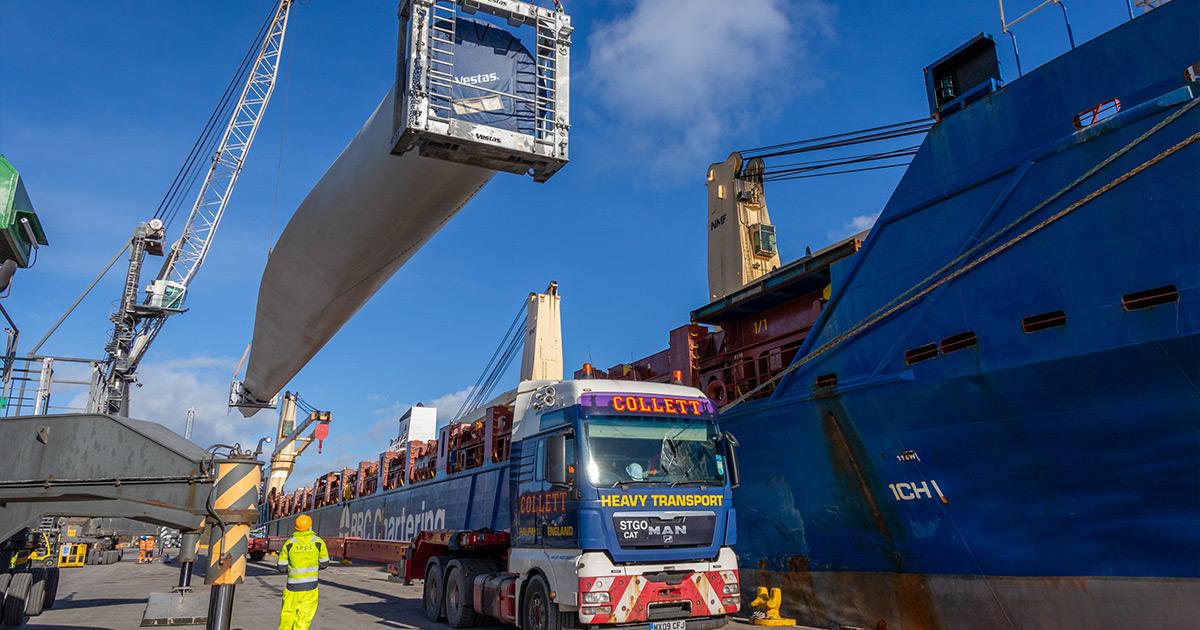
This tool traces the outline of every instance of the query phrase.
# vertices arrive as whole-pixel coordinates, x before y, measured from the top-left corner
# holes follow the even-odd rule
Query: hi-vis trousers
[[[316,613],[318,602],[318,589],[296,592],[285,588],[283,592],[282,608],[279,626],[279,630],[308,630]]]

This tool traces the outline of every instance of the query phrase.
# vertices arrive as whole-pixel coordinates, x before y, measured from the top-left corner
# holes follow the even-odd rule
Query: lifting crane
[[[89,411],[129,416],[129,386],[135,382],[138,365],[169,317],[186,311],[184,304],[187,290],[206,257],[275,86],[288,18],[292,0],[279,0],[220,141],[211,158],[211,163],[179,238],[171,247],[157,276],[145,289],[147,296],[139,302],[142,267],[146,254],[163,256],[166,226],[159,216],[139,224],[131,237],[129,264],[121,298],[112,316],[113,330],[105,349],[106,357],[99,372],[95,375],[88,407]]]

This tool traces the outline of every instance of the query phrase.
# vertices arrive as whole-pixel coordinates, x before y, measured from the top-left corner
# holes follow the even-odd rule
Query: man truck
[[[654,630],[698,630],[722,627],[741,606],[732,489],[738,482],[735,439],[720,430],[715,406],[698,389],[667,383],[583,379],[570,381],[529,381],[436,433],[436,410],[417,406],[401,418],[401,435],[378,460],[319,477],[313,487],[299,489],[275,502],[265,526],[274,543],[288,536],[294,515],[309,513],[336,556],[379,560],[381,547],[371,541],[408,541],[400,555],[405,579],[424,579],[424,606],[427,618],[458,628],[474,626],[483,616],[531,630],[639,625]]]

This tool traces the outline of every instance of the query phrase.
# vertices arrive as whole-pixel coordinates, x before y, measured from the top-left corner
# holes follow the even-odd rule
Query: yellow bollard
[[[756,597],[750,604],[755,610],[751,618],[751,624],[761,626],[794,626],[796,623],[795,619],[781,617],[780,612],[782,597],[780,588],[771,588],[769,592],[767,588],[759,586],[757,590]]]

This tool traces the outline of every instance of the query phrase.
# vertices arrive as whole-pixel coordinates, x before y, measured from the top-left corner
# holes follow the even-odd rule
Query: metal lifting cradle
[[[529,172],[537,182],[544,182],[567,162],[569,119],[569,57],[572,29],[570,17],[558,10],[542,8],[534,4],[504,0],[405,0],[401,7],[401,25],[398,51],[397,84],[406,86],[395,105],[393,152],[398,155],[417,147],[420,154],[518,174]],[[531,26],[535,31],[535,51],[529,51],[515,35],[488,22],[470,17],[481,13],[500,18],[513,27]],[[504,74],[509,61],[513,67],[510,77]]]

